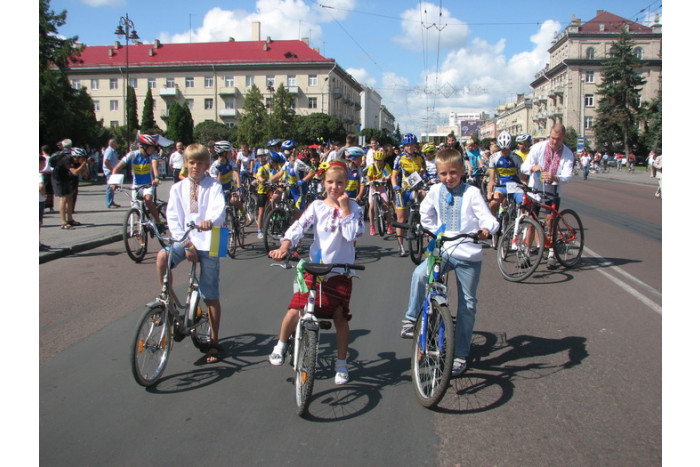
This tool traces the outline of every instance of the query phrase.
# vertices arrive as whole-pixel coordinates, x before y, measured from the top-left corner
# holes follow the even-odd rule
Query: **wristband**
[[[400,189],[400,186],[396,185],[398,186],[394,186],[393,189],[394,191],[395,189],[395,191]]]

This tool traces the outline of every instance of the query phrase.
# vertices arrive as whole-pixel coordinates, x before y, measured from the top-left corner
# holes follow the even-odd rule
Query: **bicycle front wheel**
[[[159,214],[161,222],[165,225],[165,231],[161,235],[166,238],[170,235],[168,230],[167,221],[167,202],[160,202],[157,206],[157,210]],[[159,242],[163,248],[167,246],[167,243],[158,239]]]
[[[305,415],[309,406],[313,389],[315,374],[317,354],[318,330],[309,330],[302,325],[300,328],[301,337],[297,366],[295,369],[295,386],[297,410],[297,414],[301,416]]]
[[[383,237],[385,233],[385,220],[384,215],[381,209],[380,202],[381,204],[381,197],[375,196],[373,200],[372,209],[372,216],[373,224],[375,228],[377,234],[381,237]]]
[[[553,240],[554,253],[559,263],[568,268],[576,265],[581,258],[584,246],[584,234],[582,224],[580,218],[576,212],[570,209],[564,209],[560,214],[556,221],[554,229]]]
[[[414,391],[421,405],[428,408],[434,408],[441,401],[448,387],[453,364],[454,352],[454,327],[450,312],[446,305],[440,305],[431,299],[429,313],[421,315],[416,324],[411,357],[411,372]]]
[[[244,215],[239,217],[235,220],[236,225],[236,232],[235,239],[240,247],[244,249],[245,241],[245,233],[244,229],[245,229],[246,218],[244,213]]]
[[[147,251],[147,247],[148,237],[144,225],[141,211],[135,208],[131,208],[128,212],[123,225],[123,238],[127,254],[132,260],[138,263],[143,259]]]
[[[283,208],[276,208],[271,211],[264,225],[263,239],[265,248],[268,253],[271,249],[279,247],[279,241],[282,237],[290,224],[289,217]]]
[[[235,258],[236,251],[237,247],[236,238],[237,223],[234,218],[234,214],[232,209],[227,209],[226,213],[226,217],[225,224],[229,229],[229,233],[227,247],[227,253],[230,258]]]
[[[164,305],[156,305],[147,311],[139,323],[131,351],[131,361],[132,373],[138,384],[147,387],[154,385],[161,377],[165,369],[172,345],[172,330],[171,321]]]
[[[526,279],[532,275],[541,261],[544,248],[544,232],[539,223],[528,217],[522,217],[520,221],[512,224],[505,231],[498,244],[497,261],[500,272],[507,281],[518,282]],[[529,247],[526,241],[527,235],[531,238]]]
[[[409,247],[409,251],[412,261],[417,265],[421,263],[423,258],[423,235],[414,235],[413,237],[408,239]],[[409,214],[408,223],[409,224],[417,227],[420,223],[420,216],[417,211],[413,211]]]

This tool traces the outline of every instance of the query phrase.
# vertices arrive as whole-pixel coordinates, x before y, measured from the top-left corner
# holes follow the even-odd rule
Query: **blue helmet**
[[[281,139],[279,139],[275,138],[268,141],[267,146],[268,147],[274,147],[280,145],[281,141]]]
[[[286,162],[286,158],[282,155],[274,151],[269,151],[270,156],[270,160],[273,162],[280,163],[282,164]]]
[[[360,148],[356,146],[352,146],[354,147],[348,147],[346,148],[344,153],[346,158],[360,158],[364,156],[364,151]]]
[[[516,143],[531,143],[532,141],[531,135],[524,133],[517,135],[516,140],[515,138]]]
[[[413,144],[417,144],[418,142],[417,138],[414,134],[408,133],[404,135],[403,136],[401,142],[402,145]]]
[[[292,140],[286,140],[282,143],[281,148],[284,149],[291,149],[295,147],[296,145],[296,143]]]

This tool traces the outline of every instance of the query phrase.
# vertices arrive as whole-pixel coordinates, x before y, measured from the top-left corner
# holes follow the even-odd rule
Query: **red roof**
[[[609,33],[619,33],[624,24],[629,24],[629,33],[651,33],[652,29],[632,21],[613,14],[603,10],[598,10],[597,16],[581,26],[581,32],[588,33],[600,33],[600,24],[605,24],[604,32]]]
[[[333,59],[326,58],[302,41],[296,40],[272,40],[267,46],[267,50],[263,49],[267,41],[237,41],[202,43],[184,43],[162,44],[157,48],[152,44],[129,44],[129,66],[168,65],[208,64],[267,63],[280,63],[311,62],[332,63]],[[113,46],[86,46],[80,55],[76,57],[78,61],[70,64],[70,68],[122,66],[126,61],[126,48],[123,43],[118,49]],[[108,52],[112,48],[113,56]],[[153,56],[148,54],[153,49]]]

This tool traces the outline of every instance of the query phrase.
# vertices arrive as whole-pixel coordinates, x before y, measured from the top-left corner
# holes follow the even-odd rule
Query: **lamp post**
[[[139,37],[135,30],[133,21],[129,18],[127,13],[125,17],[120,17],[118,26],[114,33],[119,37],[124,36],[126,44],[126,55],[124,95],[124,112],[127,129],[127,138],[130,138],[130,132],[131,130],[129,122],[127,105],[128,97],[129,75],[129,41],[135,41],[139,39]]]

